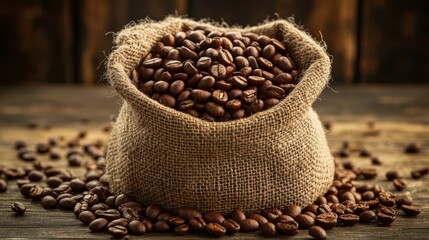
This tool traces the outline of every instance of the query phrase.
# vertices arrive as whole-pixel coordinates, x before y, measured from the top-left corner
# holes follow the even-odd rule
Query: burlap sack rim
[[[194,124],[206,126],[215,126],[220,129],[228,128],[228,126],[239,124],[254,124],[275,117],[276,113],[280,113],[279,124],[288,124],[297,121],[305,115],[322,91],[328,84],[331,77],[331,62],[326,51],[326,46],[323,41],[319,43],[312,38],[310,34],[303,30],[303,28],[294,23],[294,18],[283,19],[279,19],[272,21],[267,20],[254,26],[247,26],[243,28],[237,25],[230,26],[224,22],[220,23],[209,19],[203,19],[196,21],[191,19],[174,16],[169,16],[158,22],[148,18],[128,23],[124,29],[113,35],[115,44],[106,64],[107,72],[107,79],[115,93],[119,94],[121,98],[125,99],[132,105],[140,105],[138,102],[142,101],[147,107],[163,109],[164,119],[175,118],[180,118],[187,124]],[[304,44],[310,44],[313,48],[317,50],[319,56],[306,69],[301,69],[300,80],[293,91],[277,105],[271,108],[248,117],[236,120],[223,122],[208,122],[190,115],[162,105],[139,91],[129,80],[129,73],[139,62],[143,55],[142,53],[138,62],[132,66],[128,66],[129,70],[125,70],[126,65],[120,61],[113,61],[121,58],[130,49],[132,50],[138,47],[128,44],[126,39],[121,39],[121,35],[122,31],[141,26],[141,24],[159,24],[173,20],[181,25],[183,31],[185,21],[195,25],[207,25],[214,29],[225,31],[254,32],[262,29],[269,25],[277,27],[283,24],[289,24],[293,27],[300,30],[287,34],[298,34],[303,36]],[[318,93],[311,96],[307,96],[306,106],[291,106],[303,102],[298,100],[305,91],[300,91],[302,85],[306,82],[313,80],[306,78],[306,71],[316,64],[320,64],[328,68],[327,75],[321,78],[316,78],[312,81],[323,80],[317,90]],[[295,108],[295,112],[288,111]],[[299,64],[292,55],[295,61],[295,64]],[[122,81],[112,81],[118,79]],[[121,76],[114,76],[118,74]],[[298,113],[299,110],[303,110]]]

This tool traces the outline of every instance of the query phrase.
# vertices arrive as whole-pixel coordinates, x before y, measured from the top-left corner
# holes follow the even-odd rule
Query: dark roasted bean
[[[19,202],[15,202],[13,203],[12,203],[11,207],[12,211],[13,211],[18,215],[23,215],[26,210],[26,206],[23,204]]]
[[[216,237],[222,236],[226,234],[226,228],[221,225],[217,223],[208,223],[205,228],[208,234],[209,234],[213,236],[218,236]]]

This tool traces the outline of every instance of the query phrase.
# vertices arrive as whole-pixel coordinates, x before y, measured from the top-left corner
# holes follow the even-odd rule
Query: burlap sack
[[[324,130],[318,116],[311,107],[330,79],[330,60],[324,49],[308,35],[286,20],[277,20],[253,27],[241,28],[234,28],[235,31],[264,34],[287,42],[287,47],[296,63],[303,72],[299,83],[289,96],[272,108],[243,119],[225,122],[207,122],[164,106],[146,96],[130,83],[129,76],[131,70],[137,66],[141,58],[149,52],[154,43],[166,34],[189,30],[199,24],[205,24],[182,18],[169,17],[160,22],[145,21],[125,28],[115,36],[116,47],[109,57],[107,65],[107,76],[111,84],[124,101],[118,117],[112,131],[107,153],[107,168],[111,178],[111,187],[115,193],[128,193],[144,204],[156,203],[168,210],[176,210],[183,206],[193,207],[201,211],[217,210],[225,213],[239,207],[247,211],[276,207],[280,208],[293,203],[304,205],[312,202],[319,194],[323,194],[332,183],[334,170],[333,159],[328,148]],[[223,27],[213,26],[214,29],[227,30]]]

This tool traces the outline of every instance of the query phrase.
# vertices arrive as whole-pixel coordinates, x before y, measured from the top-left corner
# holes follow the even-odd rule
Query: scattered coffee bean
[[[253,232],[258,230],[259,228],[259,224],[256,220],[252,219],[245,219],[238,222],[240,226],[241,231],[244,232]]]
[[[226,228],[227,233],[232,234],[233,234],[240,231],[241,228],[239,224],[235,221],[231,219],[225,219],[227,220],[223,221],[221,225]]]
[[[162,221],[157,221],[154,227],[155,231],[155,232],[162,233],[168,232],[170,231],[170,227],[167,222],[160,220]]]
[[[378,218],[377,217],[374,211],[367,210],[367,211],[362,212],[359,217],[360,222],[364,223],[368,223],[373,221]]]
[[[87,225],[88,225],[96,219],[96,218],[95,214],[90,211],[82,211],[79,215],[78,217],[81,222]]]
[[[108,233],[115,238],[121,238],[127,235],[128,233],[128,229],[126,227],[119,225],[115,225],[117,226],[113,226],[109,228],[108,229]]]
[[[185,224],[181,224],[183,225],[180,225],[176,227],[175,228],[174,230],[177,235],[184,235],[188,234],[189,230],[189,225]]]
[[[330,213],[324,213],[317,216],[315,220],[315,224],[327,230],[327,229],[331,229],[336,226],[337,222],[337,217]]]
[[[393,184],[395,188],[399,191],[400,191],[404,190],[407,186],[407,181],[403,178],[397,178],[393,180]]]
[[[219,237],[220,236],[224,236],[226,233],[226,228],[221,225],[217,223],[208,223],[205,228],[208,234],[210,235]]]
[[[298,223],[299,227],[299,228],[306,229],[310,228],[311,227],[315,224],[315,219],[312,217],[306,214],[299,214],[299,215],[295,217],[295,221]]]
[[[58,204],[57,200],[53,197],[49,195],[45,196],[44,196],[41,201],[41,205],[45,208],[47,209],[51,209],[56,208]]]
[[[389,225],[395,221],[395,217],[393,216],[382,213],[377,213],[377,217],[380,223],[382,223],[384,225]]]
[[[352,226],[359,222],[360,219],[358,215],[352,214],[342,214],[344,215],[340,215],[339,218],[340,222],[341,222],[346,226]]]
[[[264,224],[261,227],[261,229],[262,233],[263,233],[269,236],[274,236],[277,232],[275,224],[271,222],[268,222]]]
[[[400,207],[403,205],[412,205],[413,202],[413,198],[411,196],[407,195],[405,196],[403,196],[396,199],[396,204],[399,208]]]
[[[276,227],[277,227],[279,231],[285,235],[290,236],[296,235],[298,232],[298,227],[299,227],[297,222],[292,220],[293,221],[287,220],[281,220],[276,223]]]
[[[327,235],[325,230],[322,228],[318,226],[314,226],[310,228],[309,228],[308,232],[310,236],[316,239],[322,240],[327,239]]]
[[[415,154],[420,152],[421,150],[421,145],[418,143],[411,143],[405,147],[404,152],[408,154]]]
[[[140,235],[142,235],[146,233],[146,227],[144,223],[138,220],[134,220],[130,222],[129,221],[128,228],[131,234],[139,236]]]
[[[419,215],[421,212],[422,211],[418,208],[414,206],[408,205],[403,204],[402,206],[401,204],[401,210],[407,214],[409,216],[414,216],[412,217]]]
[[[12,211],[13,211],[18,215],[23,215],[26,210],[26,206],[23,204],[19,202],[15,202],[13,203],[12,203],[11,207]]]

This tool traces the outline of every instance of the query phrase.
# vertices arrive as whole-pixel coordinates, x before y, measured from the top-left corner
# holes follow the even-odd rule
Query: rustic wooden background
[[[354,83],[358,82],[379,83],[429,83],[429,14],[429,1],[423,0],[404,1],[400,0],[241,0],[234,1],[222,0],[99,0],[0,0],[0,83],[69,82],[83,83],[89,85],[99,83],[104,70],[102,61],[111,49],[112,36],[105,33],[118,31],[128,22],[148,17],[159,20],[170,14],[185,14],[196,19],[208,17],[219,21],[223,20],[231,24],[252,25],[269,18],[294,16],[296,23],[302,25],[318,40],[324,40],[328,45],[328,51],[333,57],[333,83]]]

